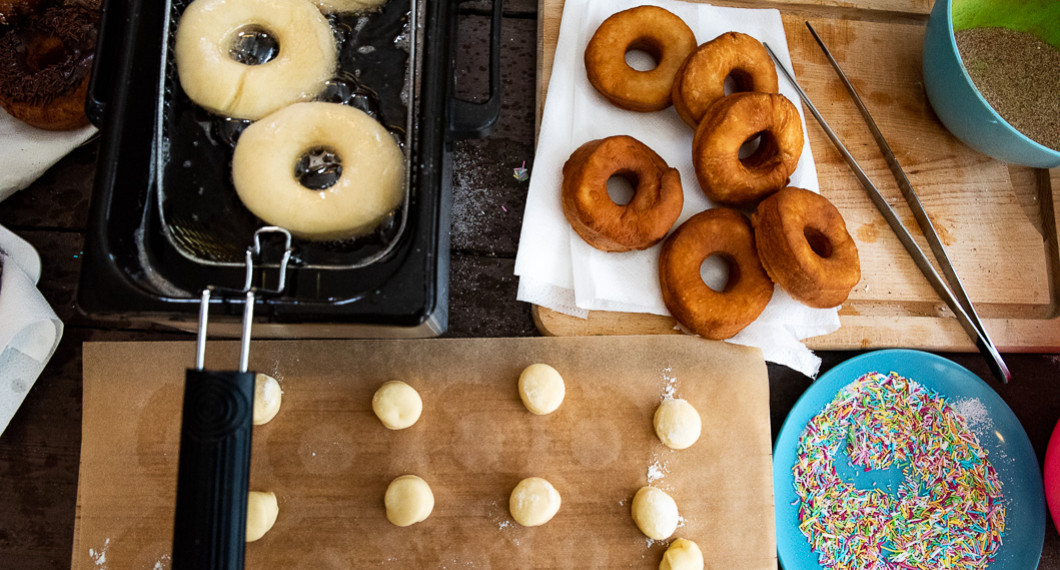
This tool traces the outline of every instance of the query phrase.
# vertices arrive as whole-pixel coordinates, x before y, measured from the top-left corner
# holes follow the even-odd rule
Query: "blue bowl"
[[[923,69],[925,89],[934,111],[950,132],[967,145],[991,157],[1005,162],[1040,168],[1060,167],[1060,152],[1045,146],[1024,135],[1001,117],[978,91],[961,60],[954,36],[953,7],[954,0],[937,0],[928,21],[924,46]],[[978,25],[989,25],[981,21]],[[1006,25],[1005,21],[996,25]]]

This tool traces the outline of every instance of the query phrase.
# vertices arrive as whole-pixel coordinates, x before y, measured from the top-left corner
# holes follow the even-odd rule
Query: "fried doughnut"
[[[803,148],[803,133],[798,110],[785,96],[777,94],[743,92],[726,96],[711,105],[696,131],[693,141],[693,164],[701,189],[715,203],[737,207],[748,207],[785,186],[798,163]],[[741,159],[739,155],[741,146],[756,135],[760,135],[758,147],[750,156]]]
[[[367,234],[374,230],[404,199],[404,156],[394,139],[378,122],[365,113],[353,107],[335,103],[306,102],[290,105],[248,126],[237,141],[232,160],[232,175],[236,192],[246,207],[265,222],[286,228],[295,236],[318,240],[334,240]],[[296,164],[308,154],[321,149],[334,153],[341,162],[341,172],[333,184],[322,189],[312,189],[302,184],[296,174]]]
[[[67,130],[81,127],[89,124],[85,112],[85,101],[93,62],[99,11],[85,6],[70,4],[51,7],[42,13],[27,17],[0,38],[0,105],[15,118],[35,127],[50,130]]]
[[[658,111],[670,106],[674,76],[688,55],[696,46],[695,34],[682,19],[665,9],[654,6],[640,6],[613,14],[602,23],[589,41],[584,56],[588,79],[595,89],[613,104],[624,109],[641,112]],[[646,71],[635,70],[625,61],[627,51],[644,51],[655,59],[656,67]]]
[[[674,107],[680,117],[693,128],[697,127],[710,104],[725,96],[725,79],[731,76],[735,84],[734,92],[756,92],[777,93],[779,88],[777,72],[771,58],[761,42],[751,36],[737,32],[729,32],[701,45],[692,52],[678,71],[674,81],[672,95]]]
[[[751,224],[743,214],[729,208],[714,208],[699,213],[680,225],[663,244],[659,260],[659,276],[664,304],[682,326],[703,337],[716,340],[730,338],[756,319],[771,299],[774,286],[760,263],[755,247]],[[719,255],[727,262],[729,269],[728,281],[722,291],[715,291],[704,282],[700,272],[703,262],[712,255]]]
[[[679,172],[670,166],[653,150],[632,137],[621,135],[587,142],[577,149],[564,164],[561,197],[564,214],[577,234],[592,246],[603,251],[619,252],[645,249],[661,241],[679,216],[683,205],[683,193]],[[625,177],[635,188],[632,199],[625,205],[616,204],[608,195],[607,182],[613,176]]]
[[[795,187],[786,187],[761,202],[752,217],[756,244],[761,263],[772,280],[790,293],[792,297],[811,307],[828,308],[840,305],[860,279],[860,265],[858,251],[837,208],[824,197],[811,191]]]
[[[175,59],[181,87],[192,101],[215,114],[244,119],[257,119],[294,102],[310,99],[318,93],[336,69],[338,48],[329,23],[313,4],[302,0],[195,0],[185,10],[180,20],[175,40]],[[263,31],[277,41],[278,51],[274,58],[257,65],[248,65],[234,59],[231,51],[241,33]]]

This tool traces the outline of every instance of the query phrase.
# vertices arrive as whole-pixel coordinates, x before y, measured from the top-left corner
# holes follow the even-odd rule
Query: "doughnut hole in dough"
[[[253,425],[262,425],[272,420],[280,409],[282,397],[282,391],[278,381],[274,378],[265,374],[259,373],[255,375],[255,386],[253,408]]]
[[[299,0],[194,0],[185,10],[178,24],[175,42],[175,60],[181,87],[192,101],[213,113],[237,118],[256,120],[292,103],[310,99],[318,93],[337,68],[338,48],[329,23],[312,4]],[[274,58],[258,65],[249,65],[236,61],[230,53],[240,33],[261,29],[275,39],[279,48]]]
[[[546,415],[555,411],[561,404],[565,396],[565,384],[559,372],[547,364],[537,363],[526,367],[521,373],[518,383],[520,398],[529,411],[538,415]]]
[[[393,480],[388,486],[384,499],[387,519],[396,526],[406,527],[424,520],[429,516],[433,509],[434,503],[434,496],[428,484],[421,478],[415,475],[402,475]]]
[[[676,530],[679,520],[679,515],[677,505],[673,498],[663,491],[655,487],[645,486],[637,491],[632,502],[631,512],[633,520],[642,533],[655,540],[664,540],[670,537]]]
[[[678,538],[667,549],[659,566],[659,570],[704,570],[704,559],[701,550],[695,542],[682,538]]]
[[[393,430],[398,430],[410,427],[418,420],[422,412],[422,400],[417,391],[409,385],[400,381],[387,381],[374,394],[372,403],[373,411],[386,428]]]
[[[528,527],[540,526],[550,521],[558,511],[561,505],[561,498],[559,493],[549,481],[539,477],[530,477],[519,482],[511,493],[509,503],[510,513],[518,524]]]
[[[377,121],[359,109],[338,103],[308,102],[290,105],[248,126],[239,137],[232,159],[232,177],[237,194],[248,210],[267,223],[285,228],[298,237],[314,240],[340,240],[372,233],[403,201],[405,196],[405,163],[402,151],[390,133]],[[331,184],[320,190],[304,186],[296,174],[297,165],[304,157],[323,150],[337,157],[342,170]]]
[[[248,496],[246,526],[246,542],[252,542],[260,539],[273,527],[278,515],[278,503],[275,493],[267,492],[249,491]]]
[[[695,443],[701,435],[702,424],[700,416],[694,407],[686,400],[670,398],[663,401],[656,409],[653,420],[655,432],[664,445],[675,450],[686,449]]]

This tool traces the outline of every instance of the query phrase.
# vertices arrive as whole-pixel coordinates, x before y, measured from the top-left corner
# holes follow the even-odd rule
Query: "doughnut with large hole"
[[[659,260],[659,274],[664,304],[681,325],[702,337],[718,340],[730,338],[756,319],[771,299],[774,286],[759,261],[755,248],[751,224],[743,214],[728,208],[714,208],[697,214],[679,226],[663,244]],[[712,255],[722,256],[729,266],[729,280],[721,291],[714,290],[705,283],[700,272],[703,262]]]
[[[776,284],[787,290],[792,297],[811,307],[828,308],[840,305],[860,279],[860,262],[857,248],[838,209],[826,198],[811,191],[795,187],[786,187],[760,203],[752,218],[757,251],[765,271]]]
[[[800,116],[796,107],[784,95],[750,92],[742,92],[726,96],[713,103],[707,110],[696,131],[693,141],[693,164],[701,189],[714,203],[736,207],[749,207],[786,185],[797,165],[803,149],[803,133]],[[758,148],[749,156],[740,159],[741,145],[757,136],[759,140]]]
[[[577,149],[564,165],[561,197],[564,214],[577,234],[592,246],[603,251],[617,252],[646,249],[662,240],[680,215],[683,204],[683,192],[679,172],[667,164],[658,154],[636,139],[623,134],[587,142]],[[607,182],[613,176],[625,177],[634,187],[633,197],[627,204],[619,205],[608,194]]]
[[[248,126],[237,141],[232,161],[233,182],[239,198],[250,211],[267,223],[285,228],[295,236],[317,240],[342,239],[371,233],[404,201],[404,155],[390,133],[372,117],[355,108],[335,103],[307,102],[290,105]],[[327,149],[341,159],[341,173],[332,185],[320,190],[305,187],[295,175],[297,163],[308,153],[317,149]]]
[[[695,34],[683,20],[667,10],[654,6],[639,6],[610,15],[597,29],[588,43],[584,56],[584,60],[588,78],[593,87],[611,103],[621,108],[641,112],[658,111],[670,106],[672,88],[675,75],[687,56],[696,46]],[[644,51],[656,60],[656,66],[649,70],[637,70],[626,62],[626,54],[631,51]]]
[[[185,10],[179,21],[175,42],[175,59],[181,87],[192,101],[215,114],[244,119],[258,119],[294,102],[310,99],[317,95],[337,68],[338,49],[330,24],[314,5],[304,0],[194,0]],[[265,32],[278,43],[278,52],[274,58],[257,65],[248,65],[237,61],[232,53],[240,33]]]

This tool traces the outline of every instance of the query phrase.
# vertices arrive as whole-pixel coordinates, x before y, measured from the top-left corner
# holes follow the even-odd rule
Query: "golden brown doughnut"
[[[661,241],[679,216],[683,205],[683,193],[679,172],[669,166],[658,154],[636,139],[622,135],[586,142],[574,152],[563,166],[562,201],[564,213],[573,229],[588,243],[599,250],[617,252],[645,249]],[[625,177],[635,188],[633,198],[625,205],[616,204],[607,193],[607,181],[613,176]]]
[[[730,338],[756,319],[765,308],[773,294],[773,284],[759,262],[755,247],[751,224],[743,214],[729,208],[713,208],[697,214],[678,227],[663,243],[659,261],[659,278],[665,305],[681,325],[702,337],[718,340]],[[723,291],[715,291],[704,282],[700,274],[702,263],[712,255],[720,255],[729,264],[729,277]]]
[[[764,268],[773,281],[789,292],[792,297],[811,307],[828,308],[840,305],[860,279],[860,267],[858,251],[837,208],[824,197],[811,191],[795,187],[788,187],[763,200],[752,217],[758,254]]]
[[[65,130],[77,128],[89,124],[84,109],[90,73],[92,66],[99,15],[98,10],[75,4],[53,6],[42,13],[29,16],[19,21],[17,26],[0,37],[0,106],[15,118],[38,128],[53,130]]]
[[[746,92],[726,96],[711,105],[696,131],[693,141],[693,165],[702,190],[715,203],[738,207],[748,207],[787,185],[789,177],[796,167],[802,152],[803,136],[800,116],[795,106],[784,95]],[[743,159],[739,158],[740,146],[757,135],[761,135],[758,147],[751,155]]]
[[[731,75],[735,83],[735,93],[748,91],[778,93],[778,76],[771,58],[761,42],[751,36],[737,32],[727,32],[701,45],[690,54],[676,74],[672,94],[674,108],[685,123],[696,128],[711,103],[725,96],[725,79]]]
[[[588,43],[584,56],[588,78],[593,87],[613,104],[624,109],[643,112],[662,110],[671,105],[671,92],[675,74],[696,44],[694,33],[679,17],[664,9],[654,6],[640,6],[616,13],[606,19],[596,31]],[[636,50],[644,51],[656,60],[656,68],[640,72],[628,65],[625,59],[627,52]]]

